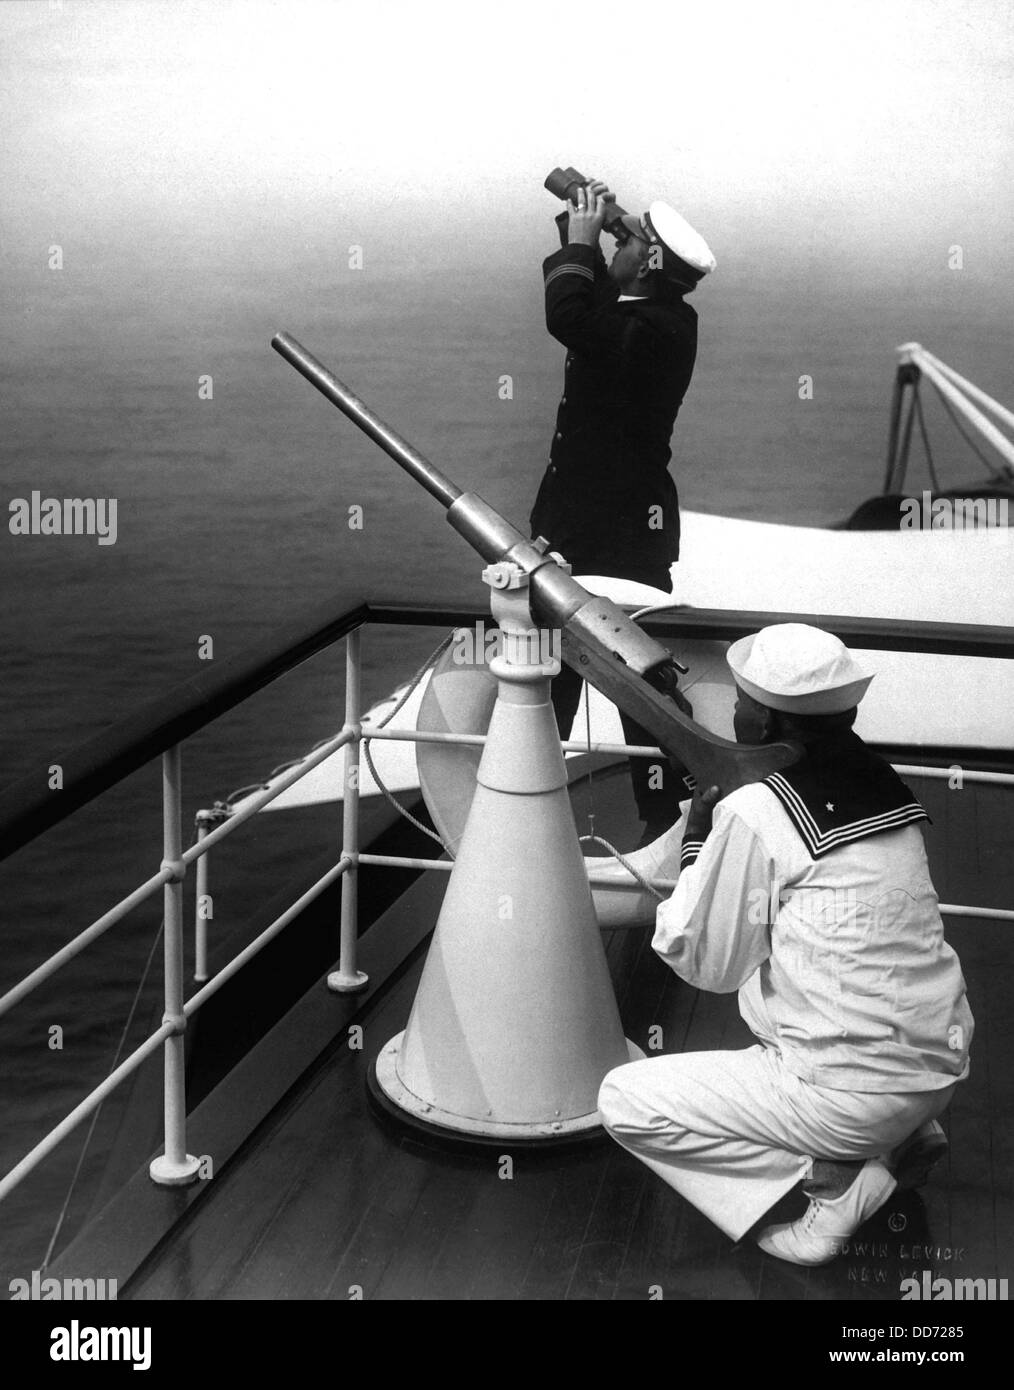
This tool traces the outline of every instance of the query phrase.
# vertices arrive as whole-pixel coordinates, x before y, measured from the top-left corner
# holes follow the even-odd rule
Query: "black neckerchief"
[[[764,779],[764,783],[776,795],[804,842],[812,858],[817,859],[846,844],[917,821],[930,819],[911,791],[886,760],[871,751],[852,730],[811,744],[800,761]]]

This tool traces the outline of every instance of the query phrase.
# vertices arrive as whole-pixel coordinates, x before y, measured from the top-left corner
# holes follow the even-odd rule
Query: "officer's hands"
[[[576,207],[570,212],[568,230],[568,243],[596,246],[600,235],[609,203],[615,202],[615,194],[611,193],[606,184],[599,180],[590,180],[586,188],[576,190]]]

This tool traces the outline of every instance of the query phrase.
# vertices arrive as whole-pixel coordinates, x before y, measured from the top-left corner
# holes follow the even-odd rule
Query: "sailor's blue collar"
[[[870,750],[854,733],[850,732],[809,745],[802,759],[793,765],[764,779],[764,783],[777,797],[814,860],[852,842],[930,818],[888,762]]]

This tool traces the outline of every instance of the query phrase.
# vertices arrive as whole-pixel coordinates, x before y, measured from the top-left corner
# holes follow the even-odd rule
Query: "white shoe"
[[[895,1178],[881,1160],[874,1158],[867,1161],[845,1193],[833,1201],[813,1197],[805,1214],[795,1222],[771,1225],[760,1232],[756,1239],[761,1248],[771,1255],[798,1265],[814,1266],[828,1263],[840,1253],[843,1245],[866,1220],[886,1202],[896,1187]]]

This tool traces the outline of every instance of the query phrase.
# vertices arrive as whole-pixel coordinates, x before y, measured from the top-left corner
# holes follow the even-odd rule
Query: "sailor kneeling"
[[[675,892],[658,910],[653,948],[682,979],[704,990],[739,993],[740,1012],[758,1041],[745,1050],[690,1053],[636,1062],[610,1071],[600,1088],[599,1107],[607,1131],[736,1241],[752,1230],[764,1251],[801,1265],[825,1264],[898,1187],[915,1186],[946,1146],[937,1118],[967,1073],[973,1024],[959,962],[945,938],[918,822],[928,818],[907,787],[851,730],[870,679],[839,640],[806,624],[781,624],[732,644],[727,657],[738,687],[734,725],[740,743],[794,741],[805,749],[797,764],[719,800],[715,787],[695,798],[684,837],[684,866]],[[761,1219],[800,1182],[810,1202],[800,1220],[780,1223]]]

